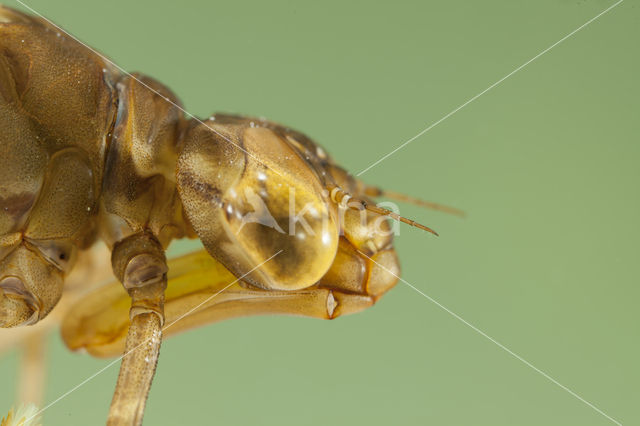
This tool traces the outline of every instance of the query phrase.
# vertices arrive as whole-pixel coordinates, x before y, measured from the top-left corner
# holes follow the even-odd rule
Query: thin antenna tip
[[[431,228],[424,226],[420,225],[422,226],[418,226],[418,228],[422,229],[432,234],[437,237],[441,236],[440,235],[439,233]]]

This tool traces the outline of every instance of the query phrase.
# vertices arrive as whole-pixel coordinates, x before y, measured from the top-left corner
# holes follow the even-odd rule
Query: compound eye
[[[22,281],[18,277],[11,276],[3,278],[0,282],[0,327],[7,328],[34,324],[38,321],[40,309],[36,299],[25,287]]]
[[[296,290],[314,285],[328,270],[336,255],[339,237],[337,210],[316,171],[280,134],[268,128],[251,126],[247,120],[244,125],[216,121],[215,128],[219,135],[226,135],[224,140],[206,128],[196,128],[185,136],[185,143],[178,165],[178,189],[189,221],[209,253],[237,277],[258,287],[276,290]]]
[[[331,265],[337,250],[338,230],[327,203],[320,194],[320,190],[312,191],[294,180],[286,180],[265,168],[254,174],[246,171],[244,178],[227,195],[225,210],[227,224],[237,247],[242,250],[243,255],[251,259],[250,265],[261,264],[254,279],[255,284],[269,289],[294,290],[311,286],[321,278]]]

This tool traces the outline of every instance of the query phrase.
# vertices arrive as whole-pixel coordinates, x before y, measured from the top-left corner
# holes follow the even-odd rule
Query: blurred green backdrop
[[[466,221],[404,205],[401,212],[436,228],[443,235],[437,239],[405,226],[397,242],[405,279],[625,425],[640,424],[639,264],[640,214],[639,74],[640,10],[636,1],[627,0],[362,176],[369,183],[461,207],[470,214]],[[306,132],[326,147],[346,168],[358,172],[614,3],[605,0],[361,2],[223,1],[28,0],[28,4],[131,71],[141,71],[161,80],[179,94],[190,112],[201,116],[220,111],[266,116]],[[146,425],[210,424],[219,425],[604,425],[613,423],[402,283],[369,311],[333,321],[275,317],[234,320],[175,337],[164,344],[146,415]],[[44,426],[104,424],[118,369],[112,367],[44,412]],[[46,401],[52,401],[109,362],[66,351],[58,335],[51,336]],[[16,353],[0,358],[1,412],[13,403]],[[172,246],[174,254],[194,246],[190,243]],[[20,7],[14,0],[3,0],[8,6]]]

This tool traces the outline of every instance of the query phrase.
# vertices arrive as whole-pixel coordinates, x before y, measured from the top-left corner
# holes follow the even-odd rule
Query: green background
[[[406,280],[626,426],[640,423],[639,223],[640,213],[639,72],[640,12],[638,2],[627,0],[362,176],[366,182],[464,208],[470,215],[464,220],[404,205],[401,212],[439,230],[439,239],[405,226],[396,242]],[[204,117],[217,110],[265,116],[300,129],[316,139],[347,169],[358,172],[613,4],[609,1],[536,1],[356,2],[334,1],[296,2],[31,0],[27,3],[127,69],[144,72],[164,82],[180,95],[188,111]],[[401,282],[370,311],[332,321],[277,317],[241,319],[219,324],[173,338],[164,344],[145,419],[148,425],[208,424],[219,425],[601,425],[615,424]],[[44,426],[104,424],[118,369],[115,365],[46,411]],[[51,337],[46,402],[52,401],[109,362],[67,352],[57,335]],[[10,408],[13,398],[17,353],[0,358],[0,411]],[[176,243],[173,253],[188,247]]]

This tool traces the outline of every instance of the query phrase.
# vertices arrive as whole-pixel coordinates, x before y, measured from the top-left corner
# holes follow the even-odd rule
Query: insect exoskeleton
[[[62,42],[53,29],[41,21],[0,6],[0,324],[4,327],[32,324],[45,317],[55,306],[62,294],[64,277],[72,268],[77,250],[86,248],[95,239],[93,221],[99,188],[106,135],[112,112],[112,92],[109,79],[104,77],[101,70],[107,66],[99,57],[82,49],[80,44],[69,40]]]
[[[110,356],[126,350],[109,416],[109,425],[140,425],[164,330],[172,333],[232,317],[265,314],[303,315],[329,319],[369,307],[398,281],[399,269],[388,219],[393,218],[434,233],[431,229],[375,205],[367,198],[385,195],[451,212],[455,210],[366,186],[334,163],[322,148],[303,134],[267,120],[219,114],[204,121],[186,115],[177,97],[165,86],[151,78],[122,72],[110,61],[48,22],[0,6],[0,328],[33,324],[44,318],[61,299],[64,278],[71,270],[78,254],[102,239],[111,252],[111,266],[120,283],[101,288],[78,302],[65,317],[62,330],[65,342],[72,349],[84,348],[96,356]],[[171,241],[185,237],[200,238],[206,250],[168,261],[164,253]]]
[[[264,120],[223,115],[217,115],[203,123],[194,122],[186,133],[178,163],[178,188],[187,218],[209,252],[237,276],[242,276],[245,281],[260,288],[275,290],[297,290],[324,283],[353,292],[366,293],[369,280],[380,290],[382,281],[395,282],[391,274],[377,272],[372,276],[368,273],[370,261],[357,250],[373,255],[394,273],[399,272],[391,246],[391,232],[386,220],[381,224],[373,219],[375,214],[349,208],[333,199],[330,188],[339,185],[357,191],[357,185],[354,179],[330,162],[330,158],[317,156],[318,147],[302,134]]]
[[[296,290],[316,284],[327,272],[334,262],[342,234],[352,238],[353,243],[363,243],[357,239],[368,233],[367,224],[353,223],[352,216],[358,216],[357,212],[349,210],[347,222],[340,220],[344,215],[338,203],[332,201],[327,182],[335,184],[330,174],[336,167],[316,156],[314,144],[307,147],[294,138],[298,133],[264,120],[218,115],[204,124],[196,122],[187,130],[178,163],[178,187],[186,216],[209,252],[238,276],[243,276],[246,281],[261,288],[277,290]],[[379,240],[374,235],[364,243],[364,249],[378,251],[390,247],[391,239]],[[253,269],[280,251],[279,255],[256,269]]]
[[[206,121],[186,120],[177,97],[159,82],[141,75],[123,75],[99,55],[42,21],[2,7],[0,71],[0,124],[3,156],[0,160],[0,286],[0,324],[6,327],[32,323],[46,316],[60,298],[64,276],[72,267],[76,251],[87,248],[99,237],[111,248],[136,235],[150,235],[164,249],[175,238],[199,236],[209,253],[244,282],[262,289],[294,291],[318,284],[325,275],[331,276],[332,285],[338,285],[338,278],[360,273],[361,287],[378,278],[366,256],[377,256],[386,267],[398,271],[386,222],[375,221],[378,213],[387,214],[368,205],[362,185],[333,163],[324,150],[302,134],[266,120],[220,115]],[[134,259],[114,259],[121,265]],[[343,278],[354,291],[352,278]],[[344,261],[351,256],[349,269]],[[123,279],[124,270],[115,274]],[[165,262],[160,257],[150,262]]]

